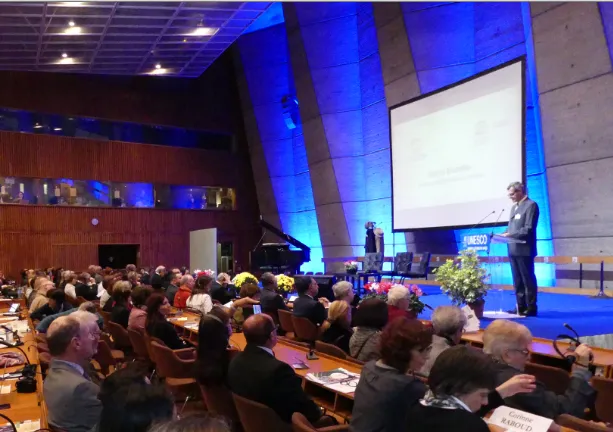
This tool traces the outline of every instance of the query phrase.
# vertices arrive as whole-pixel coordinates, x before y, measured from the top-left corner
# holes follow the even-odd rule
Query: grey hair
[[[508,185],[507,190],[512,188],[513,190],[518,191],[518,190],[524,192],[525,192],[525,187],[523,183],[519,182],[515,181],[517,182],[513,182]]]
[[[79,322],[80,326],[83,326],[84,324],[95,323],[97,324],[98,319],[96,315],[95,314],[88,311],[78,310],[78,311],[71,313],[70,316]]]
[[[193,282],[194,278],[190,275],[185,275],[181,278],[180,283],[182,285],[186,285],[191,279]]]
[[[467,319],[463,311],[459,308],[455,306],[439,306],[434,311],[432,317],[432,323],[435,334],[442,337],[451,336],[455,334],[462,329],[463,329],[467,322]]]
[[[351,291],[353,291],[353,286],[350,282],[346,281],[340,281],[333,285],[332,289],[334,294],[335,299],[344,299],[344,298],[349,296]]]
[[[401,286],[394,286],[389,290],[388,295],[387,304],[393,306],[397,306],[399,302],[405,299],[409,299],[409,291],[407,287]]]
[[[163,266],[159,266],[155,269],[155,273],[159,274],[162,270],[163,271],[167,269]]]
[[[512,349],[518,349],[522,344],[522,342],[531,342],[532,336],[528,328],[521,324],[512,321],[499,319],[491,323],[485,330],[483,336],[484,352],[500,360],[505,351]]]

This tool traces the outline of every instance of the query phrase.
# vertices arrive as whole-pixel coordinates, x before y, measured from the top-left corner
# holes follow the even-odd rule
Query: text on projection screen
[[[494,210],[494,213],[482,223],[495,222],[501,209],[506,209],[499,221],[508,221],[511,204],[505,189],[511,181],[522,181],[523,109],[522,65],[518,62],[458,86],[391,110],[391,133],[393,180],[394,230],[473,225]]]

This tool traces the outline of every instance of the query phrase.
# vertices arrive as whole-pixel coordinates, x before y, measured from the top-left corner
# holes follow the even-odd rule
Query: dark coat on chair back
[[[301,386],[301,380],[287,363],[280,361],[258,346],[247,344],[245,350],[237,355],[230,363],[228,374],[228,383],[232,392],[238,395],[263,404],[273,409],[283,421],[290,423],[293,412],[300,412],[312,423],[317,421],[321,416],[321,411],[313,401],[306,395]]]

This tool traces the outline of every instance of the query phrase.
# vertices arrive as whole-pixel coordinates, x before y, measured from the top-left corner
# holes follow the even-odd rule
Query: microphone
[[[581,338],[574,328],[569,325],[568,323],[564,323],[563,326],[569,330],[574,333],[578,341]]]
[[[473,229],[480,224],[491,215],[496,213],[495,210],[493,210],[489,213],[478,222],[471,227],[470,226],[469,231]]]
[[[19,346],[23,345],[23,342],[21,340],[21,338],[16,330],[12,329],[5,325],[0,325],[0,328],[4,329],[7,333],[12,333],[14,338],[16,339],[15,346]]]

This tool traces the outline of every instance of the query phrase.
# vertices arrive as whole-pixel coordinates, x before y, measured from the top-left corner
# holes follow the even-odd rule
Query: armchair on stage
[[[427,279],[431,256],[431,252],[422,252],[420,261],[415,271],[411,271],[414,256],[413,252],[400,252],[402,253],[397,253],[394,259],[394,269],[391,271],[383,271],[378,274],[378,281],[380,282],[383,276],[389,276],[393,280],[396,276],[401,278],[400,283],[402,284],[405,279],[422,278]]]

